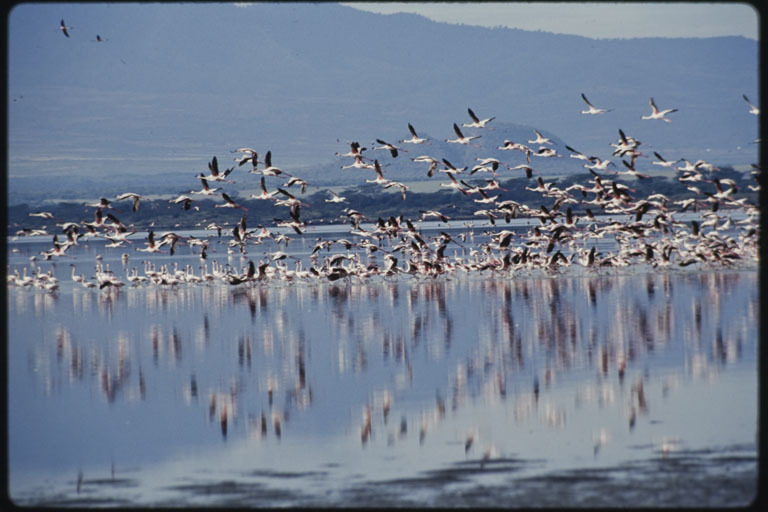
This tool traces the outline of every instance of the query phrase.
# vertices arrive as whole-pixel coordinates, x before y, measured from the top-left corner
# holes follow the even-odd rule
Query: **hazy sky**
[[[578,3],[535,2],[445,3],[402,3],[396,2],[366,3],[350,2],[342,4],[374,12],[388,14],[398,12],[416,13],[436,21],[493,27],[498,26],[528,30],[577,35],[594,38],[675,37],[705,37],[738,35],[757,40],[759,35],[759,14],[749,3],[668,3],[664,2]]]

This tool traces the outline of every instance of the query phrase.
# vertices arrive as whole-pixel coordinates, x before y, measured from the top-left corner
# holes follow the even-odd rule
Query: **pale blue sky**
[[[493,27],[498,26],[528,30],[577,35],[594,38],[681,37],[743,36],[755,40],[759,38],[759,14],[750,3],[714,3],[692,2],[683,3],[629,2],[610,3],[588,2],[559,3],[555,2],[513,2],[467,3],[461,2],[443,3],[439,2],[411,3],[392,2],[370,3],[348,2],[342,4],[361,9],[384,14],[399,12],[417,13],[435,21]]]

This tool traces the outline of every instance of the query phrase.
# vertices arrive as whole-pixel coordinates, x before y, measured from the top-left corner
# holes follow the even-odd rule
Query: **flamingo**
[[[437,166],[440,162],[435,158],[428,155],[422,155],[411,159],[412,161],[417,162],[424,162],[429,163],[429,167],[427,173],[427,177],[432,177]]]
[[[71,244],[68,242],[60,243],[56,234],[52,239],[53,247],[47,251],[44,251],[40,253],[46,260],[52,257],[56,256],[60,256],[64,254]]]
[[[600,109],[593,106],[582,92],[581,97],[588,107],[587,111],[582,109],[581,114],[593,115],[602,114],[612,111],[614,109]]]
[[[548,138],[544,137],[540,132],[534,129],[534,133],[537,135],[536,139],[527,141],[530,144],[540,144],[538,145],[547,144],[552,144],[552,141]]]
[[[221,188],[210,188],[206,178],[202,177],[199,177],[202,185],[202,189],[198,191],[191,190],[189,193],[194,194],[210,196],[215,194]]]
[[[164,252],[159,249],[159,245],[156,244],[154,238],[154,231],[150,230],[147,238],[146,247],[142,248],[136,248],[137,251],[151,253],[157,253]]]
[[[301,228],[306,225],[298,219],[298,208],[291,208],[291,214],[292,220],[288,221],[283,221],[275,218],[277,227],[289,227],[293,229],[299,235],[303,234]]]
[[[306,188],[309,184],[304,180],[298,177],[293,176],[282,186],[289,187],[295,185],[299,185],[301,188],[301,192],[305,194]]]
[[[571,153],[568,157],[583,160],[590,162],[594,161],[594,157],[589,157],[567,145],[565,145],[565,148]]]
[[[375,183],[383,185],[388,184],[389,180],[383,177],[382,171],[378,160],[374,160],[374,166],[377,177],[372,180],[366,179],[365,181],[368,183]]]
[[[486,216],[489,220],[490,224],[495,226],[495,219],[499,217],[490,210],[486,210],[482,209],[474,212],[473,215],[480,216]]]
[[[498,159],[490,157],[485,158],[475,158],[479,163],[472,168],[469,175],[479,172],[490,172],[495,176],[498,169],[501,163]]]
[[[104,237],[114,243],[119,242],[121,243],[117,245],[122,245],[122,242],[128,241],[130,243],[127,239],[127,237],[137,232],[128,228],[122,225],[114,225],[114,224],[109,226],[112,228],[112,233]]]
[[[652,109],[652,113],[646,116],[642,116],[641,119],[645,120],[656,119],[660,119],[666,122],[666,123],[670,123],[671,121],[665,117],[666,115],[677,111],[677,109],[673,109],[659,110],[655,103],[653,98],[651,96],[649,103]]]
[[[217,204],[213,207],[220,208],[234,208],[241,209],[247,212],[247,208],[242,206],[238,204],[227,194],[222,192],[222,197],[226,203],[222,204]]]
[[[536,192],[545,193],[549,192],[550,187],[552,183],[545,183],[541,177],[537,177],[537,187],[531,187],[525,186],[525,190]]]
[[[462,125],[463,127],[480,128],[484,128],[489,123],[495,119],[495,117],[486,118],[481,120],[475,114],[471,108],[468,108],[468,113],[471,119],[472,119],[472,123],[463,123]]]
[[[480,187],[484,190],[498,190],[507,191],[507,189],[502,188],[497,180],[493,179],[486,179],[487,185]]]
[[[124,247],[126,242],[130,242],[131,241],[116,239],[110,236],[106,236],[104,237],[111,241],[103,246],[106,248],[111,248]]]
[[[234,167],[228,168],[222,173],[219,171],[217,158],[218,157],[214,156],[211,162],[208,163],[208,167],[211,173],[210,175],[206,176],[201,173],[197,177],[201,179],[206,179],[211,181],[222,182],[226,182],[233,183],[232,181],[226,179],[230,173],[234,170]]]
[[[457,181],[452,172],[447,174],[451,182],[447,184],[441,182],[440,186],[454,189],[460,192],[465,195],[471,194],[466,189],[462,188],[461,184]]]
[[[277,192],[285,196],[287,199],[279,199],[275,201],[275,205],[280,206],[288,206],[292,208],[296,206],[300,206],[302,204],[300,200],[290,193],[283,189],[278,187]]]
[[[175,233],[171,232],[164,232],[160,237],[161,239],[157,246],[159,248],[166,244],[170,246],[170,254],[172,257],[175,253],[175,248],[177,243],[181,240],[181,236]]]
[[[185,210],[189,210],[191,208],[191,204],[193,200],[191,197],[182,194],[174,199],[168,201],[175,204],[178,204],[183,203],[184,208]]]
[[[402,199],[405,200],[406,198],[406,191],[411,189],[410,188],[410,187],[402,183],[395,181],[390,180],[385,184],[382,186],[386,189],[393,187],[397,187],[400,188],[401,192]]]
[[[679,159],[674,161],[669,161],[664,159],[659,153],[654,151],[653,154],[656,156],[657,160],[652,162],[653,165],[658,165],[664,167],[671,168],[683,159]]]
[[[494,203],[498,199],[499,195],[493,196],[488,196],[488,195],[484,188],[478,188],[474,189],[482,196],[482,199],[474,199],[474,202],[482,204],[487,203]]]
[[[133,203],[132,204],[132,208],[134,212],[138,212],[139,202],[141,198],[139,194],[128,192],[116,195],[116,200],[120,200],[131,199]]]
[[[258,194],[252,194],[248,197],[251,199],[268,200],[272,200],[279,192],[276,190],[269,192],[267,191],[264,176],[262,176],[260,182],[261,189],[261,193],[257,195]]]
[[[431,156],[427,155],[420,155],[420,156],[412,158],[410,159],[415,162],[436,163],[438,162],[437,159]]]
[[[271,151],[267,151],[265,156],[264,161],[265,168],[260,171],[265,176],[278,176],[284,174],[288,176],[292,176],[290,174],[272,165],[271,156]]]
[[[439,172],[443,172],[449,174],[449,175],[458,174],[462,173],[468,167],[464,167],[459,169],[452,165],[447,159],[443,158],[442,161],[445,166],[445,169],[440,169]]]
[[[28,214],[29,216],[38,217],[45,219],[52,219],[54,218],[53,214],[49,212],[42,211],[40,212],[33,212]]]
[[[634,154],[638,156],[642,155],[637,150],[641,143],[640,141],[633,137],[625,135],[622,129],[618,129],[619,137],[619,143],[612,143],[611,146],[615,148],[613,155],[623,156],[626,154]]]
[[[538,151],[534,154],[535,156],[546,157],[558,157],[558,158],[562,156],[557,153],[555,149],[544,147],[540,147]]]
[[[719,168],[714,166],[714,165],[703,160],[699,159],[693,164],[695,169],[700,170],[698,169],[703,169],[711,172],[717,170],[719,170]]]
[[[59,28],[68,39],[70,37],[68,31],[70,29],[74,27],[68,27],[65,23],[64,19],[61,19]]]
[[[86,226],[86,227],[90,233],[95,233],[96,228],[104,226],[104,219],[103,214],[101,209],[96,209],[94,216],[95,218],[93,222],[81,221],[82,225]]]
[[[477,144],[470,142],[473,140],[482,137],[478,135],[474,136],[465,137],[456,123],[454,123],[453,126],[454,131],[458,137],[455,139],[445,139],[446,142],[452,143],[456,143],[466,145],[472,145],[477,147],[481,147]]]
[[[259,231],[257,234],[253,235],[257,242],[261,242],[266,238],[270,238],[274,241],[274,237],[270,231],[265,227],[260,224],[259,225]]]
[[[683,162],[684,165],[681,167],[676,167],[677,170],[684,172],[694,172],[698,173],[698,166],[684,158],[682,158],[677,162]]]
[[[711,195],[712,199],[721,200],[730,199],[730,195],[738,190],[734,181],[733,180],[722,178],[724,179],[713,178],[712,181],[717,191],[717,193]],[[722,186],[722,182],[729,185],[729,189],[724,190]]]
[[[106,287],[113,287],[118,288],[123,287],[125,283],[123,282],[109,270],[104,271],[97,271],[96,277],[97,279],[99,289],[103,289]]]
[[[436,210],[420,210],[421,216],[420,218],[422,221],[426,219],[432,217],[439,218],[441,222],[446,223],[451,218],[447,216]]]
[[[418,144],[426,143],[428,139],[419,137],[417,133],[411,123],[408,123],[408,128],[412,138],[401,140],[399,142],[403,143]]]
[[[98,210],[111,208],[111,202],[107,199],[103,197],[101,197],[97,203],[84,203],[85,206],[97,208]]]
[[[532,153],[533,155],[533,150],[523,144],[517,143],[510,140],[505,140],[502,146],[500,146],[496,149],[508,151],[515,150],[524,152],[526,156],[526,160],[530,163],[530,157]]]
[[[325,202],[334,203],[338,203],[347,202],[347,201],[346,197],[341,196],[335,192],[331,190],[328,190],[332,197],[329,199],[325,199]]]
[[[604,160],[596,157],[595,156],[592,165],[585,164],[584,167],[594,170],[601,170],[606,171],[608,166],[614,165],[613,162],[607,159]]]
[[[76,268],[74,264],[70,264],[72,271],[71,270],[71,275],[72,281],[77,283],[84,284],[87,280],[88,279],[84,276],[86,275],[78,274],[76,272]]]
[[[362,155],[357,155],[359,156],[355,156],[355,160],[353,164],[342,166],[341,165],[341,169],[353,168],[362,169],[374,169],[374,165],[364,162]]]
[[[49,270],[46,274],[41,273],[40,267],[37,267],[35,276],[32,285],[37,288],[43,289],[47,291],[53,292],[59,289],[59,283],[57,278],[52,274],[52,270]]]
[[[361,148],[359,143],[355,141],[350,143],[350,151],[346,153],[334,153],[338,156],[358,158],[356,157],[362,157],[362,152],[367,148]]]
[[[238,164],[240,166],[247,162],[251,161],[255,169],[257,162],[258,154],[253,148],[244,147],[233,151],[233,152],[237,153],[241,153],[241,156],[234,159]]]
[[[625,174],[644,179],[650,178],[649,175],[639,173],[634,167],[633,163],[629,163],[622,159],[622,162],[627,169],[626,171],[617,171],[618,174]]]
[[[373,150],[377,150],[384,149],[390,151],[393,158],[398,156],[400,150],[403,151],[408,151],[397,147],[389,143],[388,143],[381,139],[376,139],[376,142],[383,146],[375,147],[377,146],[372,147]]]
[[[107,228],[112,227],[117,229],[120,228],[125,228],[125,227],[122,223],[117,217],[110,213],[106,214],[107,219],[111,221],[111,224],[104,223],[104,227]]]
[[[744,93],[742,96],[745,101],[749,106],[750,108],[749,113],[755,115],[759,115],[760,111],[759,108],[752,104],[748,98]]]

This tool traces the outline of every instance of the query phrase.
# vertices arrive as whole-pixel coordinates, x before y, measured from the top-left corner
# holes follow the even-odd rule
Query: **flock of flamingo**
[[[260,193],[248,197],[288,208],[288,219],[275,219],[275,226],[289,228],[301,237],[308,230],[300,211],[306,204],[287,188],[298,186],[303,194],[308,182],[273,165],[271,150],[261,160],[255,148],[236,148],[233,166],[221,172],[215,155],[208,164],[209,173],[195,175],[202,187],[168,201],[192,212],[200,210],[194,203],[198,196],[222,198],[214,207],[244,211],[239,220],[227,226],[210,223],[205,227],[218,233],[217,243],[226,243],[228,256],[241,255],[240,264],[207,262],[212,237],[182,236],[173,232],[155,233],[149,226],[144,246],[133,249],[137,252],[175,254],[177,243],[200,248],[200,266],[143,262],[143,272],[128,266],[130,253],[123,253],[124,275],[119,275],[97,257],[94,276],[77,275],[73,268],[72,281],[86,287],[102,289],[149,283],[169,285],[218,281],[236,285],[281,281],[360,279],[401,275],[430,278],[462,272],[484,272],[504,276],[533,271],[558,272],[573,265],[595,270],[643,263],[656,268],[697,266],[729,266],[758,259],[759,208],[745,197],[737,198],[738,186],[734,180],[718,177],[718,168],[705,161],[667,160],[655,151],[653,164],[669,170],[691,193],[689,198],[674,201],[660,193],[638,198],[631,187],[610,178],[623,175],[639,180],[650,177],[637,169],[640,159],[650,157],[639,150],[642,142],[619,129],[619,139],[612,144],[612,155],[621,159],[623,171],[610,160],[586,155],[566,145],[569,157],[584,160],[590,180],[563,188],[534,174],[533,158],[564,158],[553,142],[534,129],[535,138],[524,143],[507,140],[497,149],[521,153],[525,163],[503,162],[495,158],[478,158],[474,166],[456,167],[446,159],[426,154],[410,158],[428,165],[427,176],[443,175],[448,179],[439,185],[461,193],[457,198],[479,204],[473,215],[489,220],[486,241],[474,243],[473,222],[464,224],[471,229],[451,236],[446,229],[430,237],[416,224],[431,218],[446,224],[451,217],[440,211],[422,210],[419,219],[391,216],[386,219],[344,207],[339,217],[351,223],[350,238],[330,239],[317,238],[309,264],[279,248],[291,239],[287,234],[263,226],[247,229],[247,209],[222,190],[236,168],[249,164],[248,174],[260,176]],[[137,229],[115,217],[113,201],[103,198],[85,205],[95,209],[93,220],[59,222],[51,248],[39,254],[44,261],[61,257],[84,240],[104,239],[104,248],[126,248]],[[353,160],[339,169],[375,174],[365,182],[400,190],[404,200],[409,186],[386,178],[379,159],[364,155],[367,148],[353,140],[348,152],[335,155]],[[525,189],[539,193],[543,203],[537,208],[501,197],[502,188],[498,178],[504,167],[514,173],[521,170],[536,184]],[[444,142],[483,148],[478,142],[495,117],[481,119],[469,108],[470,122],[452,125],[456,138],[446,138]],[[52,271],[43,272],[32,255],[32,272],[9,271],[8,284],[57,291],[59,284]],[[496,219],[537,218],[538,222],[525,232],[496,228]],[[370,151],[386,151],[393,160],[406,149],[377,138]],[[248,249],[271,239],[276,250],[264,253],[257,263],[248,258]],[[671,122],[667,116],[678,109],[660,110],[651,97],[651,113],[641,119]],[[419,147],[429,142],[408,122],[409,137],[397,143]],[[604,115],[613,109],[596,108],[582,92],[581,97],[587,107],[581,115]],[[134,213],[139,207],[141,195],[129,192],[117,195],[115,201],[131,201]],[[469,184],[464,177],[480,173],[491,174],[483,186]],[[675,215],[689,209],[703,212],[698,220],[680,221]],[[759,166],[753,164],[751,191],[759,190]],[[344,204],[347,199],[332,191],[326,202]],[[25,229],[16,235],[47,235],[47,230]],[[611,250],[598,250],[599,240],[615,241]],[[49,211],[28,214],[55,220]],[[270,191],[266,179],[284,182]],[[751,115],[760,113],[744,94]],[[576,216],[571,205],[578,205],[586,213]],[[226,242],[220,239],[225,229],[232,235]],[[383,265],[377,262],[376,254],[383,254]]]

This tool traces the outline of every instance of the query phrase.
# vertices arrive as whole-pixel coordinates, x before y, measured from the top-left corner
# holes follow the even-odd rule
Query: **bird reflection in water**
[[[566,429],[572,413],[591,404],[619,410],[626,418],[625,428],[634,433],[646,427],[655,404],[650,392],[660,386],[666,398],[684,379],[713,378],[728,365],[740,361],[756,334],[758,298],[755,273],[734,271],[687,274],[658,273],[486,279],[462,278],[358,284],[339,280],[330,284],[263,286],[245,288],[115,289],[98,294],[102,340],[73,320],[61,322],[54,334],[32,344],[32,350],[47,352],[52,362],[38,377],[55,383],[61,371],[68,385],[87,388],[95,384],[111,405],[130,400],[137,388],[144,403],[156,400],[154,387],[178,385],[181,406],[208,409],[208,418],[224,439],[247,434],[249,438],[291,441],[286,421],[313,423],[340,416],[339,401],[350,413],[334,427],[358,436],[362,445],[412,443],[425,446],[433,431],[453,426],[464,410],[480,403],[505,411],[510,424],[539,423],[543,428]],[[498,454],[511,429],[498,429],[465,439],[462,425],[459,455]],[[155,315],[149,325],[126,332],[108,330],[113,323],[132,324],[119,304],[129,293]],[[686,358],[678,373],[655,381],[646,375],[650,355]],[[166,322],[166,311],[181,312],[187,321]],[[56,301],[55,294],[38,294],[25,300]],[[105,356],[104,346],[118,347],[115,361]],[[30,314],[39,315],[47,306],[35,303]],[[597,451],[611,435],[596,437]]]

